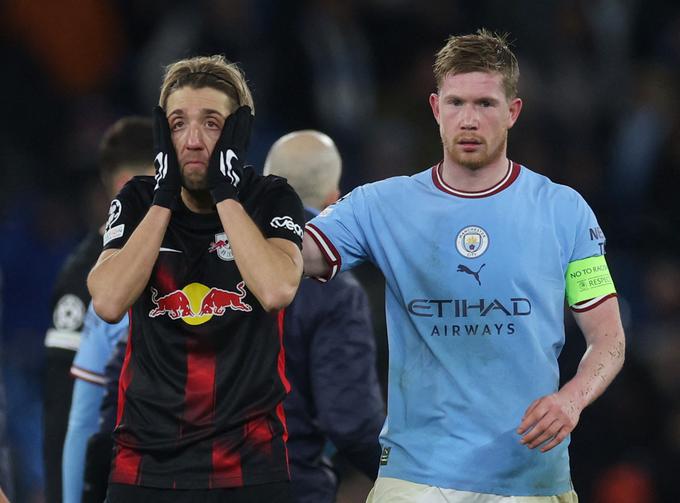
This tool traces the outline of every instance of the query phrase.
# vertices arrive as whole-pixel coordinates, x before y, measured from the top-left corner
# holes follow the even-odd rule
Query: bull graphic
[[[153,318],[166,314],[173,320],[187,316],[193,316],[194,314],[191,308],[189,299],[185,293],[180,290],[176,290],[157,299],[158,292],[155,288],[151,287],[152,296],[151,299],[156,306],[153,310],[149,312],[149,316]]]
[[[464,272],[464,273],[472,275],[476,280],[481,287],[481,282],[479,276],[479,274],[481,270],[486,264],[482,264],[482,265],[476,272],[471,270],[467,266],[460,264],[459,263],[457,270],[457,272]]]
[[[236,287],[239,293],[212,287],[202,300],[199,316],[206,315],[215,315],[220,316],[224,314],[226,309],[230,309],[248,312],[252,311],[252,306],[242,301],[246,294],[243,280]]]

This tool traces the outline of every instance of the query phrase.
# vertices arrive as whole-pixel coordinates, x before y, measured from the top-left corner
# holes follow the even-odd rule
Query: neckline
[[[506,189],[518,178],[520,171],[520,165],[510,160],[508,162],[508,168],[505,174],[501,180],[489,188],[478,191],[464,191],[455,188],[447,184],[442,177],[441,172],[443,162],[440,162],[432,168],[432,177],[434,185],[440,190],[448,194],[463,198],[480,198],[489,197],[498,193]]]

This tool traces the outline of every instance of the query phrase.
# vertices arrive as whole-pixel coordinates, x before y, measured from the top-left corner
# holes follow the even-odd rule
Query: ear
[[[439,95],[436,93],[431,93],[429,97],[429,103],[430,105],[435,119],[438,124],[440,123],[439,116]]]
[[[508,129],[512,128],[514,124],[517,120],[520,114],[522,107],[523,103],[520,98],[515,98],[509,102],[509,108]]]

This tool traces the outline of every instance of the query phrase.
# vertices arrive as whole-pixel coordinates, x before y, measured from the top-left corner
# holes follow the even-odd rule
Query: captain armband
[[[608,267],[604,256],[600,255],[579,260],[569,263],[565,277],[566,283],[566,294],[569,307],[583,301],[616,293],[615,287]]]

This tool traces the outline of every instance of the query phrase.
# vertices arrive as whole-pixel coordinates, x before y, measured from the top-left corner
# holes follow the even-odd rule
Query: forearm
[[[172,212],[166,208],[153,205],[123,247],[106,256],[103,255],[88,276],[88,288],[92,297],[95,310],[100,317],[108,322],[118,321],[139,296],[148,282],[159,252]]]
[[[286,307],[292,300],[298,288],[302,273],[301,263],[297,263],[293,258],[266,239],[239,202],[232,199],[227,199],[217,204],[218,213],[233,253],[236,264],[248,288],[256,297],[265,310],[270,311]]]
[[[589,345],[580,363],[576,375],[561,388],[560,393],[568,396],[570,401],[577,405],[581,410],[588,406],[602,394],[621,370],[624,360],[625,343],[622,332],[619,336],[613,333],[594,344]]]
[[[564,395],[576,406],[581,410],[588,406],[604,392],[622,368],[625,356],[625,338],[620,323],[615,324],[604,324],[598,327],[586,337],[587,347],[583,357],[573,378],[564,385],[559,393]]]

